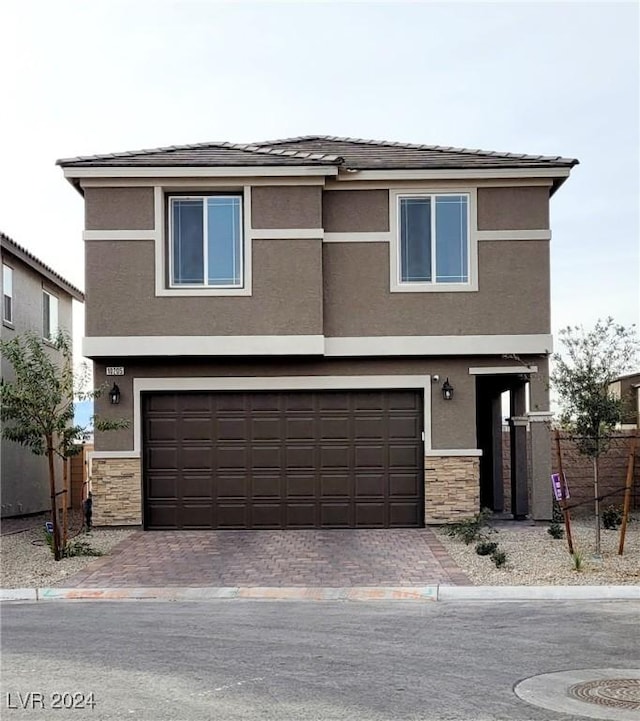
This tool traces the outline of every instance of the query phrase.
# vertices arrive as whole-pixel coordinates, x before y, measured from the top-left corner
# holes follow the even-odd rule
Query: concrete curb
[[[338,601],[414,601],[419,602],[442,601],[547,601],[556,600],[640,600],[640,587],[634,586],[434,586],[416,587],[347,587],[339,588],[305,587],[151,587],[0,589],[0,601],[120,600],[197,601],[228,599]]]

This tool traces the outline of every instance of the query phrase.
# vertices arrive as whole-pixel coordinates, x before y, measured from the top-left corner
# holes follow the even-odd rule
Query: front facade
[[[72,303],[74,299],[80,302],[84,301],[84,295],[60,275],[6,235],[0,231],[0,244],[2,260],[2,323],[0,330],[2,340],[9,340],[28,331],[40,334],[45,340],[54,339],[59,329],[72,333]],[[34,455],[28,448],[3,438],[0,442],[0,501],[2,517],[25,515],[50,509],[49,478],[46,457]],[[12,367],[4,358],[0,361],[2,378],[10,380],[12,376]],[[61,360],[61,354],[51,345],[51,352]],[[62,478],[60,462],[58,477]]]
[[[128,430],[96,435],[91,471],[95,524],[166,528],[416,527],[473,515],[481,504],[501,510],[501,393],[511,392],[512,507],[516,516],[550,517],[548,434],[547,360],[551,349],[549,293],[549,200],[576,160],[312,136],[250,145],[216,143],[59,161],[67,177],[84,196],[87,306],[84,354],[93,359],[96,384],[118,385],[119,403],[100,400],[97,414],[130,419]]]

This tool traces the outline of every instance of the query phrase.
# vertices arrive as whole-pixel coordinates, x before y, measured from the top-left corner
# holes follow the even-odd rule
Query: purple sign
[[[552,473],[551,478],[552,484],[555,500],[560,501],[562,500],[562,491],[560,477],[560,473]],[[569,500],[570,496],[566,476],[563,471],[564,489],[564,498]]]

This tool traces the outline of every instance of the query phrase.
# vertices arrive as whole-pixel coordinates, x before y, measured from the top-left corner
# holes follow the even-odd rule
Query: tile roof
[[[531,155],[419,144],[317,135],[310,135],[246,144],[223,142],[203,143],[63,159],[56,162],[63,167],[102,167],[251,166],[299,166],[303,165],[338,166],[354,170],[377,169],[457,169],[574,167],[579,161],[558,156]]]
[[[532,155],[432,145],[318,135],[311,135],[255,143],[260,147],[281,147],[304,150],[311,152],[336,154],[342,156],[346,167],[357,169],[427,169],[511,167],[515,168],[538,167],[572,167],[578,163],[576,159],[554,156]]]
[[[211,142],[113,153],[102,155],[82,156],[57,160],[57,164],[63,167],[94,167],[115,166],[120,167],[147,166],[259,166],[272,165],[277,166],[290,165],[294,166],[307,165],[334,165],[342,163],[342,159],[334,154],[319,153],[298,148],[271,148],[253,144],[242,144],[226,142]]]
[[[84,302],[85,298],[84,293],[77,288],[50,267],[44,263],[29,251],[4,233],[0,230],[0,247],[19,259],[48,279],[49,281],[63,290],[80,302]]]

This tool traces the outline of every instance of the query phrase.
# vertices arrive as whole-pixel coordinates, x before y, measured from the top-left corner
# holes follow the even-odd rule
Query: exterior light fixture
[[[442,392],[444,400],[452,400],[454,393],[454,389],[449,382],[448,376],[442,387]]]
[[[109,393],[109,396],[111,404],[116,405],[120,403],[120,390],[117,384],[114,383],[112,388]]]

